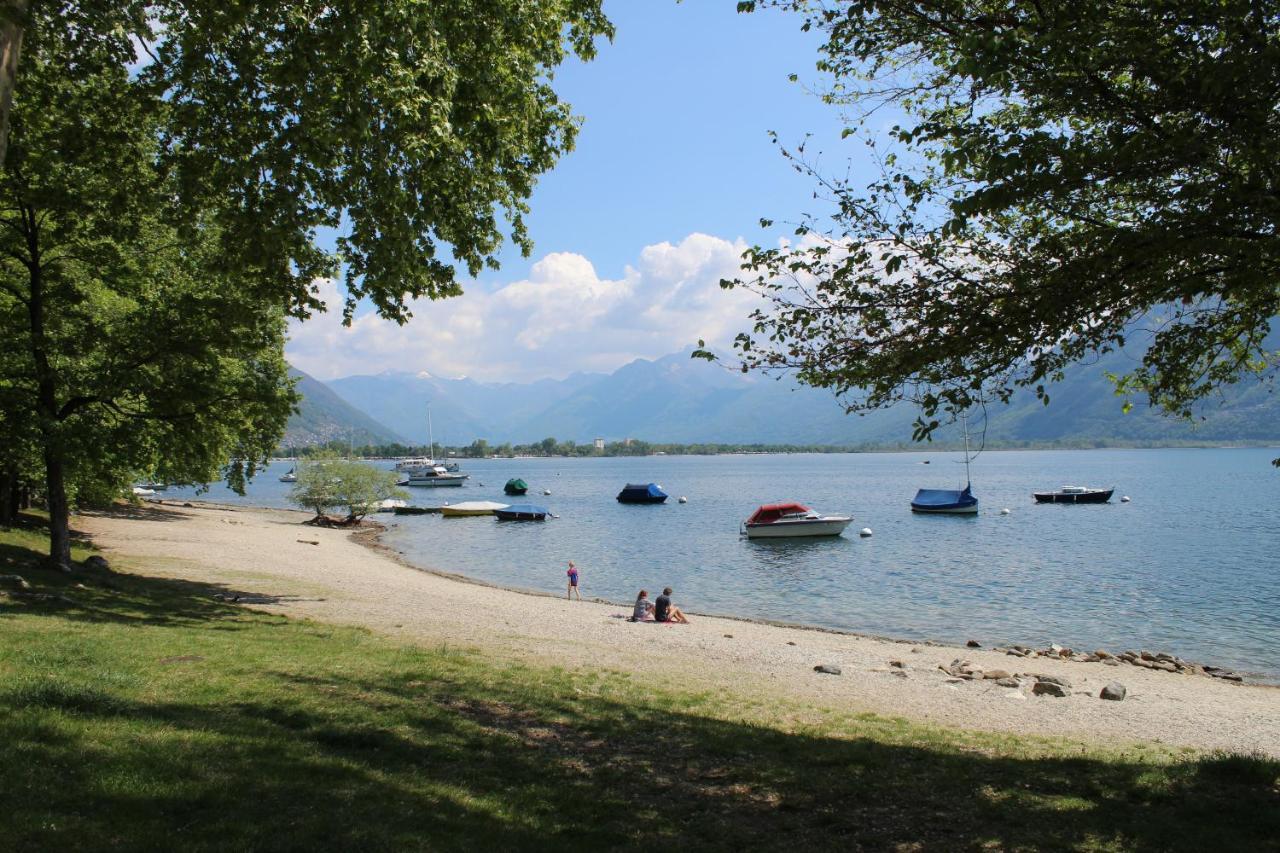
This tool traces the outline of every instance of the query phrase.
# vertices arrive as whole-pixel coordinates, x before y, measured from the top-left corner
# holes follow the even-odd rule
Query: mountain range
[[[848,415],[829,391],[798,386],[789,379],[742,373],[689,357],[688,351],[653,360],[636,360],[609,374],[574,373],[562,380],[545,379],[529,383],[489,383],[392,371],[320,382],[301,373],[304,407],[289,429],[297,444],[311,424],[319,427],[315,442],[352,433],[356,442],[405,440],[424,445],[432,433],[437,444],[463,445],[481,437],[491,443],[529,443],[550,437],[587,443],[598,436],[612,442],[630,437],[652,442],[827,445],[857,447],[909,443],[916,411],[905,405],[865,415]],[[1047,408],[1028,391],[1016,393],[1009,405],[991,408],[985,425],[986,439],[1016,442],[1161,441],[1280,441],[1280,400],[1265,383],[1243,383],[1202,408],[1194,425],[1168,418],[1138,404],[1126,415],[1105,374],[1124,371],[1133,364],[1114,355],[1070,368],[1062,380],[1049,388],[1051,403]],[[955,436],[940,430],[939,440]]]

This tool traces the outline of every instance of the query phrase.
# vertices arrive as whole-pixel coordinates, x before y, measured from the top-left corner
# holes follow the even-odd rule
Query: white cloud
[[[644,247],[635,266],[628,266],[620,280],[601,279],[587,257],[569,252],[546,255],[532,267],[529,278],[486,289],[472,286],[463,296],[441,301],[419,300],[410,304],[414,317],[403,327],[381,319],[371,312],[360,313],[348,329],[340,325],[340,295],[333,281],[319,282],[320,295],[331,308],[330,312],[291,326],[287,355],[297,367],[322,379],[387,370],[414,372],[427,371],[440,376],[467,375],[482,381],[526,381],[547,377],[559,378],[575,371],[610,371],[634,359],[661,357],[705,339],[710,345],[727,348],[734,335],[748,327],[747,317],[758,298],[743,290],[722,291],[719,280],[736,275],[746,243],[693,233],[678,244],[664,243]]]

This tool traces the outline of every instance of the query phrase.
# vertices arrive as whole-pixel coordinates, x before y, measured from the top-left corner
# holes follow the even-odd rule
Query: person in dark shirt
[[[670,622],[688,624],[689,620],[678,607],[673,604],[670,597],[673,590],[669,587],[665,587],[661,595],[654,601],[654,616],[656,622]]]

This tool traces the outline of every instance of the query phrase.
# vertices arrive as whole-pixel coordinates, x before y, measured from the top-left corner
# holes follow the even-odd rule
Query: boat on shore
[[[440,508],[440,513],[446,517],[459,517],[493,515],[495,511],[507,509],[509,505],[491,501],[465,501],[451,505],[445,505]]]
[[[1074,504],[1078,503],[1097,504],[1109,502],[1113,494],[1115,486],[1107,489],[1065,485],[1056,491],[1044,492],[1034,492],[1033,497],[1037,503],[1063,503]]]
[[[663,491],[661,487],[655,483],[641,484],[635,484],[627,483],[619,493],[616,498],[619,503],[644,504],[659,504],[665,502],[669,495]]]
[[[852,516],[822,515],[799,503],[787,502],[761,505],[743,524],[743,531],[749,539],[764,538],[839,536],[852,521]]]
[[[499,521],[543,521],[550,514],[547,508],[531,504],[514,504],[493,512]]]
[[[434,507],[424,507],[408,505],[407,506],[393,507],[392,512],[396,515],[409,515],[440,514],[440,508]]]

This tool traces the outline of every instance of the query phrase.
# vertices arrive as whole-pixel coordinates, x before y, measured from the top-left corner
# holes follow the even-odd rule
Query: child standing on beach
[[[571,559],[568,563],[568,569],[567,573],[568,579],[567,599],[572,600],[574,594],[576,593],[579,601],[581,601],[581,594],[579,588],[579,572],[574,562]]]

